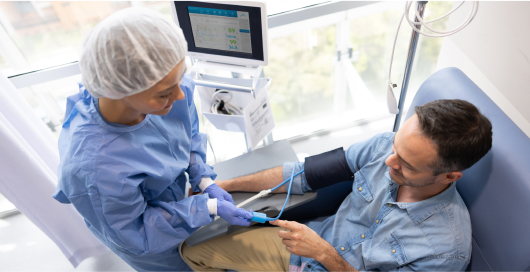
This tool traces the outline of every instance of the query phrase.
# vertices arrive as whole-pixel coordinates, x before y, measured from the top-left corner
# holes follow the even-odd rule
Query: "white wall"
[[[447,67],[456,67],[460,69],[478,85],[530,138],[530,15],[530,2],[480,2],[479,10],[476,17],[465,29],[454,35],[444,39],[437,66],[437,70]],[[471,4],[467,3],[451,16],[448,25],[448,29],[452,29],[459,25],[466,18]]]

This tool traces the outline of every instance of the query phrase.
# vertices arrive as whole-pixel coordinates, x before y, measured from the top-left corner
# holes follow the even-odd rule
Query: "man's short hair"
[[[474,105],[466,101],[456,99],[454,100],[436,100],[415,108],[423,134],[429,138],[436,145],[438,153],[438,157],[431,166],[434,171],[434,175],[457,171],[462,171],[470,167],[482,158],[491,149],[492,143],[492,126],[489,120],[483,115],[479,111]]]

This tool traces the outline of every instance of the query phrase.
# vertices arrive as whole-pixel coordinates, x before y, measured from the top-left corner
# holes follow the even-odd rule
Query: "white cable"
[[[271,191],[269,188],[268,190],[264,190],[260,192],[254,196],[244,201],[237,205],[237,208],[240,208],[249,203],[261,197],[267,196]]]
[[[458,9],[461,6],[466,2],[464,1],[462,1],[459,5],[447,13],[435,19],[429,21],[421,22],[413,22],[413,24],[418,25],[422,24],[431,23],[442,19],[448,16]]]
[[[264,190],[260,192],[254,196],[242,202],[235,207],[240,208],[241,208],[245,205],[261,197],[267,196],[271,191],[269,188],[268,190]],[[219,216],[215,216],[214,221],[218,220],[221,217]]]
[[[440,31],[432,28],[427,24],[439,20],[447,16],[455,11],[462,6],[464,2],[452,10],[448,13],[436,19],[429,21],[424,21],[420,15],[417,9],[415,13],[419,22],[413,22],[407,15],[406,17],[407,21],[414,31],[423,35],[430,37],[444,37],[449,36],[458,32],[464,28],[473,20],[477,13],[479,4],[478,1],[473,1],[473,5],[471,10],[467,18],[463,21],[461,25],[451,30],[447,31]],[[417,28],[416,25],[422,26],[435,33],[437,33],[440,35],[426,33]],[[412,1],[408,1],[405,6],[404,14],[408,14],[412,5]]]
[[[224,108],[233,115],[242,115],[242,113],[240,109],[234,105],[228,102],[232,100],[233,96],[231,92],[224,90],[220,90],[218,89],[213,93],[212,98],[213,103],[212,101],[211,110],[210,108],[211,113],[222,114],[217,110],[222,100],[224,103]],[[219,97],[223,94],[227,94],[231,97],[227,98],[221,98]]]
[[[447,13],[435,19],[428,21],[424,21],[417,9],[415,13],[418,22],[415,22],[410,19],[408,15],[413,2],[408,0],[405,5],[405,10],[399,22],[394,41],[394,44],[392,49],[387,86],[387,106],[390,113],[395,114],[399,113],[399,110],[396,98],[393,92],[393,85],[391,81],[391,72],[395,48],[400,27],[404,17],[405,17],[407,21],[414,31],[422,35],[430,37],[444,37],[452,35],[458,32],[467,26],[473,20],[477,13],[479,5],[478,1],[473,1],[473,5],[470,12],[465,20],[457,27],[448,31],[442,31],[436,30],[428,26],[428,24],[442,19],[450,15],[462,6],[466,2],[464,1]],[[432,34],[426,33],[417,28],[417,26],[422,26],[437,34]]]
[[[389,70],[389,74],[387,84],[387,106],[391,114],[398,114],[399,112],[398,105],[397,107],[396,97],[394,96],[392,83],[390,82],[392,66],[396,43],[399,31],[401,24],[405,15],[404,12],[399,22],[395,37],[391,55],[391,58]]]

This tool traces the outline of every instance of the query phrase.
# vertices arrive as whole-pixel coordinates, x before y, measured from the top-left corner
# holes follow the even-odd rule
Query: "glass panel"
[[[58,139],[63,122],[64,115],[66,108],[66,100],[68,96],[78,93],[78,84],[81,80],[81,75],[68,77],[24,88],[18,89],[19,91],[41,119]]]
[[[0,1],[0,23],[4,28],[0,27],[0,69],[8,76],[23,72],[46,68],[67,63],[78,60],[78,47],[84,35],[94,26],[109,15],[118,10],[133,6],[144,6],[162,13],[171,21],[171,8],[168,2],[116,2],[112,1],[102,2],[87,2],[81,1],[77,2],[49,1]],[[9,63],[9,69],[4,63]]]
[[[298,9],[311,6],[322,3],[329,2],[331,1],[313,0],[296,1],[274,0],[268,0],[266,1],[267,5],[267,12],[269,16]]]
[[[0,1],[0,65],[0,69],[8,76],[39,69],[60,65],[78,60],[78,47],[84,36],[90,29],[106,17],[116,11],[125,8],[133,6],[144,6],[157,11],[166,16],[168,20],[172,20],[170,2],[164,1],[74,1]],[[267,2],[269,15],[285,12],[325,2],[321,0],[295,1],[268,0]]]
[[[273,132],[275,140],[301,136],[324,130],[336,129],[361,120],[371,121],[389,117],[386,102],[386,83],[388,79],[388,69],[396,30],[404,8],[404,2],[385,2],[370,5],[276,28],[269,30],[270,42],[269,66],[264,67],[265,76],[273,78],[270,94],[271,101],[277,125]],[[422,82],[435,71],[436,64],[443,39],[437,38],[421,37],[417,49],[407,96],[406,110]],[[403,21],[397,42],[393,65],[392,81],[399,86],[393,91],[399,96],[412,28]],[[427,20],[438,17],[451,9],[452,2],[429,2],[425,14]],[[433,25],[438,29],[444,30],[447,18]]]
[[[388,70],[393,42],[396,30],[404,8],[404,3],[400,2],[375,4],[365,9],[361,8],[357,9],[351,14],[350,27],[350,39],[355,51],[359,52],[359,58],[352,61],[353,65],[365,84],[374,95],[377,101],[384,102],[386,98],[386,89],[388,77]],[[411,75],[409,82],[406,103],[403,110],[407,110],[418,88],[435,70],[443,38],[435,38],[420,36],[416,52]],[[399,98],[412,29],[404,19],[401,26],[394,55],[392,74],[392,82],[398,85],[394,90],[395,95]],[[427,21],[436,18],[452,9],[452,2],[438,2],[434,1],[428,3],[424,15]],[[444,30],[449,17],[429,25],[437,29]],[[410,18],[415,18],[411,13]]]
[[[269,65],[263,68],[265,76],[273,78],[269,95],[277,127],[273,130],[275,140],[287,138],[298,134],[312,132],[314,128],[307,126],[307,121],[314,123],[323,116],[333,112],[334,70],[335,25],[329,23],[323,18],[313,20],[317,27],[297,29],[293,34],[291,30],[293,26],[278,27],[270,30],[269,52]]]

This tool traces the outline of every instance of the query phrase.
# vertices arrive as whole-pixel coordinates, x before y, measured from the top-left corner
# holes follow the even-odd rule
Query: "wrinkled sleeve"
[[[291,189],[291,194],[296,194],[301,195],[308,191],[312,191],[311,187],[308,185],[304,171],[302,173],[293,178],[293,183]],[[283,165],[283,179],[286,180],[290,178],[292,174],[293,167],[295,167],[295,174],[304,169],[304,162],[285,162]],[[285,185],[287,191],[289,184],[289,182]]]
[[[465,271],[469,262],[469,261],[461,259],[453,258],[429,258],[415,261],[406,265],[390,271]]]
[[[190,161],[189,168],[185,171],[188,173],[191,186],[194,192],[199,192],[201,191],[198,185],[203,177],[209,177],[214,180],[217,176],[212,167],[206,163],[207,142],[207,138],[205,134],[199,132],[199,121],[197,111],[193,99],[193,93],[195,85],[190,76],[186,74],[182,79],[181,87],[184,92],[185,90],[188,101],[191,122],[192,130]]]
[[[346,159],[352,173],[355,173],[379,155],[386,151],[388,147],[392,146],[394,135],[394,133],[382,133],[362,142],[356,143],[350,146],[346,152]]]
[[[110,172],[103,169],[99,175],[97,188],[100,205],[102,221],[107,223],[102,226],[105,230],[112,243],[136,255],[147,255],[159,253],[174,247],[188,237],[200,227],[213,221],[213,217],[209,213],[207,205],[208,194],[192,196],[177,202],[165,202],[157,200],[147,201],[143,187],[145,181],[143,177],[139,176],[126,177],[117,181],[110,181],[115,175],[103,175]]]

